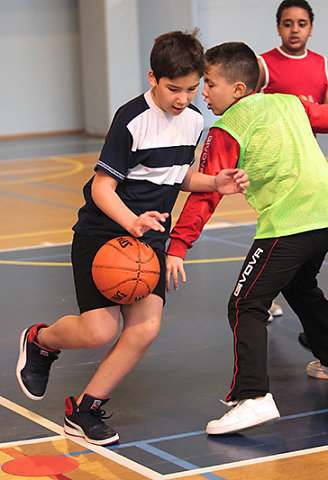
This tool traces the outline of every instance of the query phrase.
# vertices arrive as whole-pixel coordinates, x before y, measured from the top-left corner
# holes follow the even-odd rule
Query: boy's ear
[[[148,77],[151,87],[153,88],[157,86],[157,81],[155,77],[154,72],[151,70],[150,69],[148,73]]]
[[[282,37],[281,36],[280,26],[278,23],[277,26],[277,30],[278,36]]]
[[[235,99],[238,99],[244,96],[247,89],[246,84],[240,81],[238,81],[234,83],[234,91],[233,95]]]

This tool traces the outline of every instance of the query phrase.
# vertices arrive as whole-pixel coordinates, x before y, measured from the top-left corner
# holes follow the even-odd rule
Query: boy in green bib
[[[317,360],[306,366],[309,376],[328,379],[328,302],[315,280],[328,250],[328,164],[314,137],[313,132],[328,133],[328,105],[320,105],[285,94],[263,94],[255,92],[259,71],[256,55],[246,44],[231,41],[206,51],[206,69],[203,92],[204,98],[213,113],[221,116],[210,130],[204,146],[200,170],[212,175],[224,168],[241,167],[248,173],[251,182],[245,198],[258,214],[256,234],[229,301],[228,314],[234,341],[234,372],[230,390],[226,397],[226,404],[233,408],[221,418],[209,422],[206,429],[208,434],[226,434],[278,419],[280,415],[270,391],[267,370],[267,325],[268,310],[274,298],[281,292],[300,319],[310,347]],[[174,288],[178,290],[178,274],[185,280],[183,261],[187,250],[198,237],[220,200],[219,194],[190,195],[172,234],[167,259],[167,290],[172,275]]]

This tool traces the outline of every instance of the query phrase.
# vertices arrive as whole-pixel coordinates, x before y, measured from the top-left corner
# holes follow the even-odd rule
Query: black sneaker
[[[103,422],[102,418],[110,418],[111,415],[105,416],[105,411],[100,408],[110,399],[108,398],[99,398],[93,397],[85,393],[79,406],[77,405],[75,397],[67,397],[64,424],[64,432],[70,435],[83,437],[90,443],[98,445],[107,445],[119,441],[119,435],[110,427]]]
[[[37,324],[24,330],[21,335],[20,340],[20,351],[16,369],[16,374],[20,387],[27,397],[33,400],[41,400],[44,396],[48,380],[51,365],[58,357],[60,351],[52,350],[46,348],[39,345],[36,339],[38,331],[41,327],[49,327],[45,324]]]

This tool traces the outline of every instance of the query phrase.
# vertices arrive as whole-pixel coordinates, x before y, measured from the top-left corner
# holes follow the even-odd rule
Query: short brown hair
[[[206,62],[210,65],[220,65],[220,72],[225,77],[228,82],[233,83],[237,81],[243,81],[248,89],[254,91],[258,82],[259,72],[259,68],[257,58],[252,49],[242,42],[228,42],[217,46],[213,47],[206,51],[205,56]]]
[[[191,33],[187,33],[180,31],[174,31],[163,34],[157,37],[154,42],[150,57],[150,62],[151,68],[157,81],[162,77],[166,77],[171,79],[187,75],[193,72],[197,72],[201,78],[203,76],[205,64],[203,47],[197,37],[199,31],[196,29]]]

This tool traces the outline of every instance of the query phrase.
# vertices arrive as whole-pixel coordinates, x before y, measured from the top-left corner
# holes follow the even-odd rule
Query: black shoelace
[[[108,419],[112,417],[112,413],[110,413],[107,417],[106,415],[106,411],[103,409],[98,409],[100,408],[91,410],[91,414],[95,417],[96,417],[101,423],[103,419]]]

